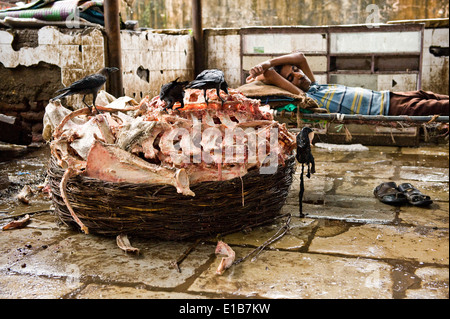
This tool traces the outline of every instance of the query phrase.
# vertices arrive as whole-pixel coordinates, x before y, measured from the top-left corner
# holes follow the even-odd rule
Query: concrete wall
[[[56,91],[89,74],[95,73],[105,65],[105,38],[102,30],[97,28],[77,29],[61,29],[49,26],[38,29],[0,29],[0,113],[18,118],[21,124],[33,130],[33,141],[40,141],[44,111],[49,99],[57,95]],[[122,48],[124,95],[134,97],[138,102],[147,95],[151,97],[158,95],[162,84],[169,82],[178,77],[182,80],[193,80],[193,38],[185,32],[177,32],[166,34],[149,31],[122,31],[121,44]],[[83,107],[81,96],[75,95],[66,99],[66,105],[76,108]],[[90,96],[85,101],[90,104],[92,100]]]
[[[81,30],[65,29],[60,29],[53,27],[45,27],[31,31],[37,36],[25,36],[32,30],[20,29],[14,29],[0,30],[0,62],[4,68],[13,69],[20,66],[25,67],[32,67],[43,62],[49,65],[57,66],[60,70],[60,83],[52,84],[57,88],[61,88],[89,74],[94,73],[104,66],[104,43],[102,31],[100,29],[90,28]],[[3,93],[0,97],[0,101],[7,102]],[[47,100],[55,93],[49,92],[50,93],[46,96]],[[26,83],[31,80],[27,78],[21,79]],[[44,75],[38,74],[34,80]],[[15,45],[16,42],[23,43],[19,46]],[[16,95],[23,94],[19,90]],[[20,95],[15,98],[20,101]],[[74,103],[76,99],[69,100]]]
[[[61,69],[61,88],[89,74],[94,73],[105,65],[105,49],[103,32],[99,29],[89,28],[81,30],[61,29],[54,27],[45,27],[34,31],[38,34],[34,37],[27,36],[35,40],[18,48],[13,44],[28,31],[24,30],[0,30],[0,63],[6,68],[12,69],[21,66],[29,67],[42,62],[57,66]],[[145,95],[158,95],[161,85],[173,80],[177,77],[188,80],[193,78],[193,44],[191,36],[184,34],[165,34],[148,31],[122,31],[121,39],[124,87],[124,94],[135,98],[139,101]],[[73,97],[68,100],[70,104],[77,104],[81,101],[79,97]]]
[[[215,68],[223,70],[227,82],[229,86],[235,88],[240,86],[241,60],[240,57],[240,37],[238,29],[220,29],[216,30],[208,29],[204,32],[205,41],[206,59],[206,68]]]
[[[449,47],[449,28],[429,28],[424,31],[423,51],[422,70],[422,89],[448,95],[449,93],[449,56],[445,56],[439,57],[432,55],[429,51],[430,46]]]
[[[207,66],[210,68],[220,68],[224,70],[228,84],[232,87],[237,87],[241,85],[240,72],[241,65],[240,58],[241,47],[240,38],[238,34],[238,29],[205,29],[207,57]],[[429,47],[434,46],[449,47],[449,28],[426,28],[424,32],[423,46],[422,73],[422,89],[448,95],[449,93],[449,56],[437,57],[429,53]],[[243,62],[243,68],[248,69],[250,65],[255,65],[261,62],[261,57],[254,56],[252,57],[246,57]],[[310,57],[310,64],[312,64],[312,68],[318,71],[323,71],[323,61],[318,57]],[[312,45],[308,46],[308,50],[312,52],[323,51],[323,46],[319,41],[316,48]],[[321,83],[325,83],[326,76],[319,75],[318,78]],[[278,39],[268,42],[275,43],[282,40]],[[315,44],[313,40],[310,44]]]
[[[61,31],[53,27],[46,27],[39,29],[16,29],[0,30],[0,113],[18,118],[21,125],[30,129],[33,134],[33,141],[37,142],[41,141],[42,123],[44,111],[49,99],[55,96],[55,91],[88,74],[95,72],[104,65],[104,44],[102,32],[98,29],[71,30],[65,29]],[[79,102],[71,99],[70,103],[81,104],[81,97]]]
[[[449,18],[449,0],[333,0],[231,0],[210,0],[202,2],[203,28],[238,28],[252,26],[286,26],[301,25],[314,26],[371,23],[377,22],[382,23],[393,20],[427,19],[434,18]],[[173,29],[192,28],[191,1],[181,0],[137,0],[132,3],[132,7],[122,6],[122,17],[126,19],[138,20],[141,27],[147,27],[157,29]]]
[[[179,77],[179,81],[192,80],[194,75],[193,39],[190,35],[184,34],[169,34],[155,33],[151,31],[122,31],[121,36],[124,95],[132,97],[139,101],[148,94],[151,97],[158,95],[162,85],[174,80]]]
[[[105,41],[103,31],[97,28],[77,29],[61,29],[54,27],[44,27],[40,29],[0,29],[0,113],[17,117],[27,126],[31,127],[38,136],[45,106],[50,98],[56,95],[55,91],[87,75],[95,72],[105,65]],[[193,38],[186,30],[159,31],[147,30],[145,31],[122,31],[122,52],[124,95],[130,96],[139,101],[147,95],[151,97],[158,95],[161,85],[178,77],[182,80],[192,80],[194,76]],[[240,29],[205,29],[206,67],[222,69],[230,87],[235,88],[241,85],[241,44]],[[424,31],[422,73],[422,89],[448,95],[449,57],[436,57],[429,53],[429,46],[449,47],[449,28],[429,28]],[[68,99],[67,104],[82,107],[81,97],[76,96]],[[321,48],[310,48],[313,52]],[[250,64],[257,61],[243,61]],[[319,76],[323,82],[324,76]]]

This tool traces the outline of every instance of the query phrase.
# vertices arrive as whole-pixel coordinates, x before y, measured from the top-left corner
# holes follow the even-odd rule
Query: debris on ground
[[[26,226],[30,220],[30,218],[29,214],[27,214],[21,219],[12,221],[2,227],[2,230],[6,230],[13,229],[22,228]]]
[[[227,257],[223,257],[216,271],[216,274],[221,275],[225,272],[225,270],[231,267],[232,266],[235,259],[235,253],[225,242],[221,241],[219,241],[216,247],[215,252],[216,255],[224,255]]]
[[[321,143],[317,143],[313,146],[320,148],[326,149],[329,151],[344,151],[351,152],[364,151],[368,151],[369,149],[368,147],[364,146],[361,144],[347,144],[349,145],[343,144],[335,144]]]
[[[138,248],[132,247],[127,235],[125,234],[119,234],[116,238],[116,242],[119,248],[121,249],[127,253],[135,254],[138,255],[140,251]]]
[[[17,196],[17,199],[21,202],[28,205],[30,202],[31,197],[33,196],[33,192],[32,188],[28,185],[25,185],[22,189]]]

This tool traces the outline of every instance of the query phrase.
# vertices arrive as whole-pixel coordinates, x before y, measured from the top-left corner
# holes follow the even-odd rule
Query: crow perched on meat
[[[162,85],[159,97],[163,101],[165,101],[167,105],[164,108],[164,110],[168,108],[171,110],[175,102],[180,102],[181,104],[181,108],[185,107],[184,106],[184,101],[183,103],[184,95],[184,87],[190,82],[186,81],[182,82],[178,82],[179,77],[173,81],[169,83]]]
[[[63,93],[51,99],[52,101],[58,99],[76,94],[80,94],[83,95],[83,103],[92,110],[92,107],[88,105],[85,101],[86,95],[91,94],[93,95],[93,107],[99,112],[95,106],[95,103],[98,92],[105,83],[109,74],[118,71],[119,69],[115,67],[105,67],[98,72],[94,74],[89,75],[79,80],[74,82],[69,86],[59,90],[55,93],[62,92]]]
[[[206,103],[208,104],[208,100],[206,96],[206,89],[216,89],[217,95],[221,100],[223,105],[224,101],[220,95],[220,88],[228,94],[228,85],[225,80],[224,75],[222,71],[217,69],[208,69],[201,72],[196,78],[196,79],[189,83],[185,88],[202,89],[204,90],[204,95]]]

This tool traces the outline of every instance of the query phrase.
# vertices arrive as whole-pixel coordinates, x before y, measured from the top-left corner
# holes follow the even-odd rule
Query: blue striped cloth
[[[332,113],[351,114],[374,115],[388,115],[390,92],[388,91],[374,91],[367,89],[334,84],[318,84],[317,82],[313,82],[306,94],[317,102],[320,108],[326,108],[328,112]]]

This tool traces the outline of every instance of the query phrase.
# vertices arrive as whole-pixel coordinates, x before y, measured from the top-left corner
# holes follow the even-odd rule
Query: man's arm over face
[[[274,85],[286,90],[294,94],[299,94],[303,91],[298,87],[287,80],[273,69],[273,67],[288,65],[295,66],[302,70],[305,75],[312,81],[314,82],[315,80],[314,76],[303,53],[299,52],[294,52],[292,53],[273,58],[263,62],[253,67],[250,71],[250,74],[245,81],[248,83],[258,80],[268,84]]]

